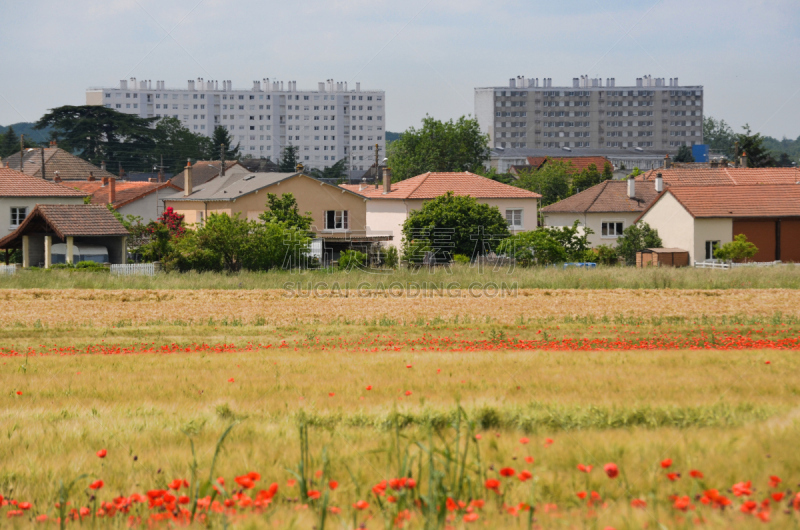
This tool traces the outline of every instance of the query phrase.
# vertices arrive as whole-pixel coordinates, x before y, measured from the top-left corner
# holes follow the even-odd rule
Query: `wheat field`
[[[220,511],[208,508],[194,521],[197,526],[256,528],[534,528],[681,528],[703,522],[713,528],[796,527],[800,522],[794,503],[800,471],[795,441],[800,437],[799,306],[795,290],[705,290],[608,291],[524,290],[508,297],[406,296],[372,293],[285,297],[283,291],[93,290],[2,290],[0,296],[7,310],[0,321],[2,392],[0,462],[1,516],[6,527],[27,528],[38,519],[101,527],[186,524],[194,499],[212,495]],[[417,487],[380,490],[381,481],[413,476]],[[733,504],[722,510],[706,493],[714,488]],[[243,476],[255,472],[261,477],[251,490]],[[620,469],[613,479],[602,468],[611,462]],[[169,489],[175,479],[186,479],[190,488]],[[742,487],[752,480],[752,492],[736,496]],[[216,458],[217,441],[232,424]],[[604,341],[602,347],[583,346],[585,340]],[[269,484],[277,484],[277,492],[267,500]],[[578,464],[592,466],[590,474],[577,470]],[[64,487],[83,475],[66,495]]]

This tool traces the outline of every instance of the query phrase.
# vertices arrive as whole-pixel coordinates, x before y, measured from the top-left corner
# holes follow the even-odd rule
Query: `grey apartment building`
[[[489,135],[491,148],[510,148],[631,149],[677,151],[680,146],[702,144],[703,102],[703,86],[681,86],[676,78],[654,78],[648,75],[637,79],[634,86],[616,86],[614,78],[601,79],[584,76],[574,79],[571,87],[553,86],[551,78],[540,79],[521,76],[509,80],[508,86],[475,88],[475,115],[483,131]]]
[[[226,128],[234,141],[239,143],[242,155],[278,161],[285,146],[296,145],[298,158],[307,168],[325,168],[345,158],[351,170],[364,170],[374,163],[375,144],[383,157],[385,146],[385,92],[381,90],[362,90],[359,82],[349,89],[347,83],[330,80],[318,83],[317,89],[298,90],[296,82],[271,81],[267,78],[253,82],[252,88],[234,88],[231,81],[189,80],[184,88],[167,87],[164,81],[137,80],[120,80],[119,86],[90,88],[86,93],[87,105],[101,105],[124,113],[153,118],[174,117],[194,133],[210,136],[218,125]]]

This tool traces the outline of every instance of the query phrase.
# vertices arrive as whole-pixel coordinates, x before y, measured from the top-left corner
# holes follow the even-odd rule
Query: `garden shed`
[[[649,248],[637,253],[636,258],[636,266],[640,268],[651,266],[662,267],[662,266],[677,267],[684,267],[689,265],[689,251],[675,248]]]

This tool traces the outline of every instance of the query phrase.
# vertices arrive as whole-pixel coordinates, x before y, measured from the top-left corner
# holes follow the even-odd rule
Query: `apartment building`
[[[491,148],[530,148],[631,149],[677,151],[680,146],[702,144],[703,104],[703,86],[680,86],[678,78],[654,78],[648,75],[637,79],[635,86],[616,86],[614,78],[601,79],[584,76],[574,79],[571,87],[552,86],[552,78],[530,79],[521,76],[510,79],[508,86],[475,88],[475,114],[483,131],[489,135]]]
[[[347,83],[330,80],[318,84],[317,90],[298,90],[295,81],[254,81],[251,89],[233,89],[231,81],[189,80],[185,89],[167,88],[164,81],[156,81],[154,89],[151,80],[120,80],[118,87],[111,88],[101,87],[87,89],[86,105],[100,105],[140,117],[176,118],[191,131],[210,137],[217,126],[224,126],[236,142],[240,143],[242,155],[277,161],[287,145],[297,146],[299,159],[308,168],[325,168],[345,158],[351,170],[364,170],[374,163],[376,143],[381,157],[385,155],[385,92],[381,90],[362,90],[359,82],[349,91]]]

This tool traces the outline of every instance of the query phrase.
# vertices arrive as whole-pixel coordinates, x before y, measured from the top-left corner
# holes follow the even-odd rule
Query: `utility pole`
[[[221,176],[224,177],[225,175],[225,144],[223,143],[224,144],[220,144],[221,162]]]
[[[42,176],[43,180],[46,180],[45,165],[44,148],[43,146],[40,150],[41,156],[41,166]]]
[[[23,164],[24,142],[24,134],[20,134],[20,162],[19,171],[24,173],[23,168]]]
[[[374,147],[375,149],[375,171],[376,169],[375,178],[375,189],[379,189],[379,154],[378,150],[380,145],[376,143]]]
[[[163,158],[163,153],[160,157],[159,175],[158,182],[162,182],[164,174],[163,169],[164,171]]]

